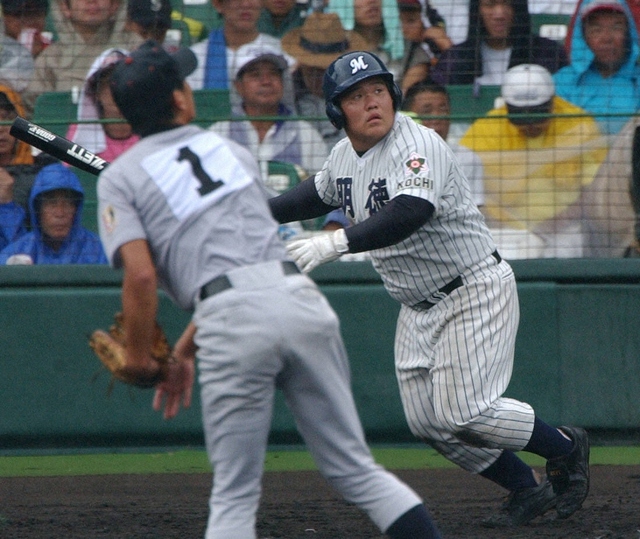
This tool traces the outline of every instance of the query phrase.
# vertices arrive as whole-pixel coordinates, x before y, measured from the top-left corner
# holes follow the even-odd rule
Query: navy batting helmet
[[[387,85],[393,101],[394,110],[399,110],[402,99],[402,92],[395,82],[393,77],[384,64],[375,54],[364,51],[356,51],[342,55],[332,62],[325,72],[323,80],[323,90],[326,107],[326,114],[333,125],[340,130],[345,124],[345,118],[338,102],[339,97],[360,81],[376,76],[382,77]]]

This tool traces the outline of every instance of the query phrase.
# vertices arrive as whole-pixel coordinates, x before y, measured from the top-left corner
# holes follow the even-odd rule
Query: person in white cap
[[[241,98],[242,104],[232,107],[232,115],[236,117],[246,117],[247,121],[226,121],[214,123],[210,129],[217,134],[231,139],[247,148],[259,162],[263,179],[268,187],[268,161],[277,161],[294,164],[303,168],[307,174],[313,174],[320,170],[328,154],[326,145],[322,137],[312,125],[305,121],[286,121],[275,118],[291,116],[292,112],[283,101],[284,86],[283,75],[289,67],[289,62],[279,49],[263,46],[247,50],[242,62],[236,68],[233,78],[235,88]]]
[[[578,16],[580,22],[575,25],[571,39],[570,64],[554,74],[556,94],[597,116],[601,130],[608,134],[616,134],[640,106],[640,86],[637,81],[640,80],[640,48],[638,44],[638,32],[628,6],[624,0],[586,0],[580,6]]]
[[[223,22],[221,27],[213,29],[207,38],[191,46],[198,60],[198,66],[187,80],[192,89],[228,89],[230,102],[232,107],[239,105],[241,100],[233,83],[235,73],[248,56],[251,50],[257,47],[268,47],[278,49],[282,55],[280,39],[259,31],[257,25],[262,6],[261,0],[211,0],[213,6],[220,15]],[[285,74],[285,103],[293,105],[293,86],[289,72]]]
[[[522,64],[507,71],[501,90],[503,105],[490,111],[486,117],[475,121],[458,143],[480,154],[484,167],[485,213],[492,227],[528,231],[535,235],[530,240],[543,241],[536,250],[527,253],[543,257],[584,257],[585,241],[581,197],[584,187],[590,184],[607,151],[606,140],[601,134],[596,121],[582,109],[555,95],[555,89],[552,75],[542,65]]]

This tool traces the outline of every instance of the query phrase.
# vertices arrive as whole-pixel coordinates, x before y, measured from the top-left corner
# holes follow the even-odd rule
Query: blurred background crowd
[[[640,115],[640,49],[638,39],[640,0],[0,0],[3,15],[0,27],[0,264],[106,263],[96,232],[95,178],[64,166],[10,136],[9,127],[15,116],[25,117],[73,140],[110,162],[138,140],[121,116],[111,96],[108,82],[114,63],[145,40],[154,38],[170,51],[182,46],[192,47],[199,65],[188,81],[195,93],[199,124],[249,147],[258,161],[265,186],[276,195],[319,171],[332,148],[345,135],[326,119],[322,83],[324,71],[335,58],[346,52],[365,49],[378,55],[394,75],[404,94],[402,112],[435,131],[450,145],[505,258],[638,257],[636,187],[634,180],[634,141]],[[322,219],[282,227],[282,238],[351,225],[339,210]]]

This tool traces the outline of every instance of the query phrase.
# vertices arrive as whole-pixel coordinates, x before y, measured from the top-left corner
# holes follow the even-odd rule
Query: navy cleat
[[[535,487],[523,488],[511,492],[506,499],[499,512],[483,520],[481,523],[484,527],[493,528],[502,528],[522,526],[527,524],[536,517],[540,516],[556,505],[557,498],[552,486],[548,480],[544,479],[541,483]]]
[[[563,432],[573,441],[574,447],[568,455],[549,459],[546,466],[547,475],[558,497],[556,509],[559,518],[567,518],[580,509],[589,491],[589,458],[590,446],[587,432],[582,428],[562,426],[558,429]]]

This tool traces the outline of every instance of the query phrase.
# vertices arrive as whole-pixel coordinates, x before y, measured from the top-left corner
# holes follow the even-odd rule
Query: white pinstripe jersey
[[[370,252],[375,269],[379,272],[390,295],[402,303],[413,305],[426,299],[470,267],[487,258],[495,249],[495,244],[480,212],[473,201],[468,182],[449,146],[431,130],[398,113],[390,133],[360,158],[356,153],[347,137],[336,144],[323,168],[315,177],[315,185],[320,196],[325,203],[335,206],[341,205],[347,216],[353,223],[361,222],[375,213],[393,197],[403,194],[424,198],[434,205],[435,213],[426,224],[403,242]]]

